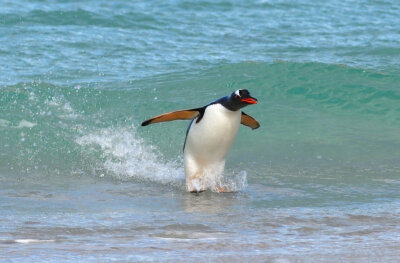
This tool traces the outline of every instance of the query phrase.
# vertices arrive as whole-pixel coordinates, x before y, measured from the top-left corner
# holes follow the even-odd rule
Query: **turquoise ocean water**
[[[243,1],[165,1],[161,2],[123,1],[5,1],[0,1],[0,261],[9,262],[185,262],[193,260],[204,262],[396,262],[400,256],[400,56],[400,5],[395,1]],[[254,132],[243,125],[228,157],[224,175],[238,192],[231,194],[203,193],[196,195],[185,193],[182,148],[188,121],[180,121],[140,127],[142,121],[154,115],[173,110],[198,107],[243,87],[249,90],[259,103],[244,110],[262,124]]]

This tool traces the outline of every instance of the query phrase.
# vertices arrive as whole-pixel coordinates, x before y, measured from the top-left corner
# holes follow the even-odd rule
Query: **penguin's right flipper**
[[[164,122],[176,120],[189,120],[193,119],[199,115],[200,113],[200,109],[191,109],[187,110],[183,110],[166,113],[159,115],[142,122],[141,126],[148,126],[146,125],[162,122]]]
[[[252,117],[243,112],[242,111],[241,120],[241,124],[242,124],[249,127],[253,129],[256,129],[260,127],[260,126],[259,122]]]

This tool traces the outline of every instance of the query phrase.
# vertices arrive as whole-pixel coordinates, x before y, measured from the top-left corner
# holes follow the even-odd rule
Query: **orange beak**
[[[257,104],[257,99],[250,97],[248,98],[244,98],[240,101],[248,103],[249,104]]]

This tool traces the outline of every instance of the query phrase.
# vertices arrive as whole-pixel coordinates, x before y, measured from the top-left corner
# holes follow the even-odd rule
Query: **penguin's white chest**
[[[224,161],[226,155],[230,149],[237,135],[241,118],[241,111],[230,111],[220,104],[213,104],[206,108],[202,119],[197,123],[197,119],[194,120],[191,125],[188,132],[184,152],[185,158],[191,158],[199,164],[206,165]]]

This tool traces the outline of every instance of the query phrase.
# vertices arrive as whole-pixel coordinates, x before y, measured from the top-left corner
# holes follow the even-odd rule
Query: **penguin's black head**
[[[257,104],[257,99],[255,98],[250,96],[250,92],[246,89],[239,89],[232,93],[229,97],[227,103],[229,105],[226,105],[228,109],[236,111],[248,105],[253,104]]]

